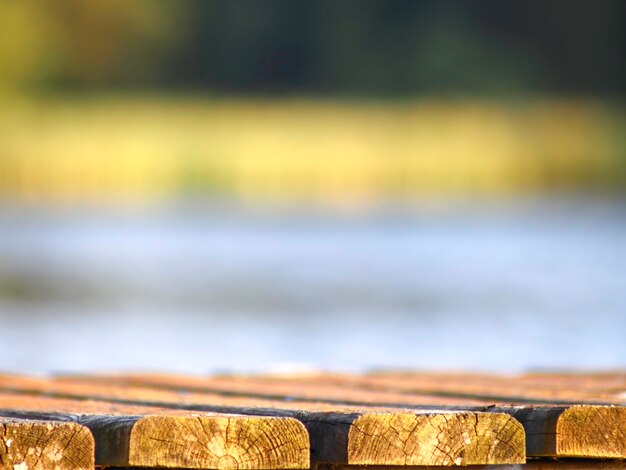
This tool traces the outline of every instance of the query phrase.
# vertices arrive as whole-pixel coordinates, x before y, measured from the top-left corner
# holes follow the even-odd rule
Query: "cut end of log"
[[[309,437],[304,425],[295,419],[278,417],[214,416],[180,417],[176,416],[148,416],[140,419],[133,427],[130,438],[129,466],[188,468],[202,468],[222,470],[277,469],[308,469],[310,465],[310,450]]]
[[[622,459],[626,458],[626,408],[614,406],[574,406],[564,411],[558,418],[556,429],[556,438],[557,456],[562,457],[601,458],[611,458]]]
[[[66,470],[77,470],[81,469],[90,470],[94,469],[94,439],[90,431],[85,427],[75,423],[33,421],[20,419],[0,418],[0,468],[6,468],[22,470],[47,469]]]
[[[521,424],[506,414],[462,412],[458,413],[418,414],[408,413],[381,413],[361,415],[353,422],[349,432],[348,445],[348,464],[357,465],[436,466],[502,464],[525,463],[525,433]]]

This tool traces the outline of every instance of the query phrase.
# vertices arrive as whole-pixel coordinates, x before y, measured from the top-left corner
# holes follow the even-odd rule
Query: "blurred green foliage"
[[[46,89],[54,90],[111,87],[158,83],[168,59],[176,46],[177,35],[176,28],[181,25],[176,16],[183,11],[174,4],[160,1],[139,0],[128,2],[121,0],[102,1],[96,0],[78,0],[41,2],[26,0],[17,2],[3,1],[0,8],[0,84],[13,89],[17,88],[28,91]]]
[[[52,0],[47,2],[3,0],[0,4],[0,84],[11,89],[41,90],[112,89],[174,89],[264,93],[284,92],[387,96],[422,93],[500,94],[533,92],[621,95],[624,90],[625,29],[626,3],[616,0],[593,2],[580,0],[512,1],[392,0],[331,0],[309,1],[275,0],[256,1],[146,0]]]
[[[621,1],[509,0],[320,0],[316,1],[118,0],[0,0],[0,197],[30,201],[65,201],[157,198],[204,193],[292,199],[303,198],[338,200],[414,197],[436,194],[478,194],[501,195],[540,190],[594,190],[603,192],[626,189],[626,120],[623,106],[626,2]]]

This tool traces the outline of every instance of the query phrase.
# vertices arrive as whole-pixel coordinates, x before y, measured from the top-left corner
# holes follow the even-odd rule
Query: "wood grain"
[[[310,376],[235,376],[193,377],[157,374],[67,377],[48,379],[0,375],[0,389],[12,390],[17,393],[0,393],[0,408],[9,400],[14,408],[20,399],[32,410],[43,412],[51,410],[50,396],[57,397],[54,405],[67,415],[76,409],[81,419],[69,418],[88,427],[96,434],[96,459],[105,455],[106,443],[114,445],[105,460],[120,465],[186,467],[203,466],[213,468],[278,468],[270,457],[265,467],[252,467],[235,451],[226,451],[235,427],[238,434],[247,434],[245,420],[282,419],[298,423],[308,438],[311,462],[315,465],[386,467],[521,464],[527,455],[534,458],[626,459],[626,408],[621,406],[596,405],[597,400],[614,400],[620,393],[623,375],[616,373],[594,376],[496,376],[487,374],[417,373],[384,373],[359,374],[318,374]],[[204,419],[210,420],[221,440],[222,454],[211,449],[202,431],[207,424]],[[120,442],[127,442],[127,448],[120,459]],[[98,440],[105,431],[111,433],[107,439]],[[133,429],[139,430],[132,441]]]
[[[91,433],[87,428],[75,423],[50,422],[0,417],[0,469],[23,470],[33,469],[43,470],[47,469],[64,470],[90,470],[94,468],[94,439]]]
[[[626,374],[617,372],[588,374],[580,373],[561,374],[553,373],[541,373],[514,375],[465,373],[419,372],[379,372],[366,374],[362,376],[347,376],[351,380],[363,381],[376,388],[402,390],[409,388],[426,389],[435,387],[439,391],[491,398],[505,399],[521,401],[525,400],[561,402],[612,403],[617,404],[625,402],[623,392],[626,392]],[[333,379],[340,381],[346,377],[339,375]]]
[[[527,454],[539,457],[559,457],[619,459],[626,459],[626,408],[613,406],[597,406],[582,405],[569,407],[526,407],[522,406],[507,408],[493,408],[498,412],[506,412],[521,422],[525,428],[527,439]]]
[[[96,444],[95,460],[97,465],[110,466],[155,466],[175,468],[248,469],[307,469],[310,464],[309,436],[302,423],[289,417],[249,416],[209,413],[194,413],[164,408],[114,404],[108,403],[5,394],[0,394],[0,415],[24,418],[36,418],[56,422],[76,423],[87,427],[93,434]]]
[[[467,413],[431,412],[417,413],[405,412],[401,413],[381,413],[308,415],[303,419],[311,436],[312,448],[312,461],[356,465],[441,465],[445,466],[496,463],[519,463],[525,461],[523,428],[518,422],[504,414],[491,418],[485,413]]]
[[[326,404],[320,409],[316,404],[289,404],[283,409],[246,407],[248,398],[238,401],[239,406],[209,407],[214,411],[273,417],[294,418],[304,424],[310,435],[311,458],[314,462],[359,463],[386,465],[403,461],[405,465],[420,464],[444,464],[453,465],[461,461],[476,463],[496,462],[500,463],[519,462],[524,460],[524,440],[522,426],[505,415],[498,416],[494,413],[479,413],[465,410],[451,413],[445,410],[414,410],[386,409],[384,414],[379,408],[344,409]],[[6,406],[7,396],[12,397],[9,406],[29,407],[38,411],[60,407],[65,413],[80,410],[81,402],[69,400],[45,398],[41,396],[13,395],[4,393],[5,399],[0,393],[0,407]],[[103,412],[142,414],[141,405],[122,405],[102,402]],[[103,455],[100,450],[112,437],[107,436],[98,447],[98,461],[114,462],[118,466],[125,461],[126,456],[117,462],[112,454]],[[148,407],[151,413],[182,413],[181,408],[163,409]],[[181,405],[175,400],[172,404],[198,411],[206,407],[199,405]],[[94,427],[94,420],[81,422],[91,427],[98,438],[102,429]],[[97,403],[88,400],[90,413],[98,410]],[[397,435],[398,426],[402,426],[403,434]],[[122,393],[121,387],[116,386],[115,393]],[[428,445],[422,442],[422,438],[427,438]],[[70,387],[74,385],[65,383],[64,387]],[[108,428],[114,427],[106,421]],[[130,393],[135,396],[137,389]]]
[[[348,463],[362,465],[374,464],[381,460],[376,454],[386,447],[385,465],[469,465],[515,463],[525,463],[524,444],[525,440],[523,428],[518,422],[506,415],[495,415],[491,418],[484,414],[474,413],[442,413],[440,414],[396,414],[392,415],[372,414],[360,416],[352,425],[349,436],[348,455]]]
[[[111,445],[100,447],[98,455],[100,461],[110,462],[115,465],[180,468],[202,468],[226,470],[239,469],[300,469],[309,468],[309,447],[308,436],[301,423],[295,420],[284,418],[226,416],[170,416],[163,415],[132,418],[93,416],[80,420],[96,433],[107,433],[110,437],[105,441]],[[127,443],[127,452],[120,452],[119,442]]]
[[[564,414],[569,408],[559,405],[544,405],[538,407],[530,403],[523,407],[523,412],[509,406],[486,406],[482,409],[511,414],[529,429],[542,425],[546,429],[556,428],[558,422],[564,427],[568,416],[578,417],[585,410],[605,410],[597,416],[593,413],[583,414],[586,419],[579,418],[576,425],[578,439],[571,438],[566,441],[562,436],[557,447],[554,432],[533,432],[526,450],[528,456],[561,456],[591,458],[625,458],[622,428],[624,424],[622,417],[625,407],[598,407],[590,405],[585,408],[578,407]],[[226,392],[231,386],[233,394],[254,390],[274,394],[278,391],[288,394],[290,391],[298,393],[310,386],[308,396],[325,396],[329,387],[334,390],[334,396],[349,395],[354,387],[366,382],[366,386],[373,386],[368,376],[334,375],[324,374],[311,377],[200,377],[194,378],[160,375],[135,375],[122,378],[122,384],[126,379],[131,383],[143,383],[170,390],[203,390],[202,386],[221,387]],[[458,376],[441,374],[445,389],[455,386],[463,390],[485,389],[492,377],[483,375],[476,376],[467,374]],[[546,404],[557,395],[562,397],[560,387],[555,387],[549,393],[532,388],[532,397],[546,396]],[[437,375],[428,375],[424,378],[419,378],[414,374],[406,374],[405,381],[411,382],[423,380],[431,386],[436,386]],[[394,390],[402,389],[403,381],[395,374],[380,374],[386,377],[382,386],[393,379],[398,379],[399,384]],[[417,405],[424,396],[411,394],[407,384],[406,395],[408,403],[411,399]],[[503,389],[511,378],[501,376],[494,379]],[[468,406],[458,405],[451,408],[468,411],[477,409]],[[604,432],[598,432],[598,423],[601,419]],[[559,416],[560,421],[549,421],[551,416]],[[377,392],[370,389],[372,401]],[[607,445],[605,435],[609,436],[611,443]],[[592,395],[585,395],[589,400]],[[458,384],[466,381],[465,385]]]
[[[423,394],[400,393],[377,390],[371,390],[343,385],[338,386],[325,383],[323,379],[301,382],[265,377],[205,377],[179,376],[171,374],[135,374],[119,376],[77,376],[56,378],[57,383],[65,382],[75,386],[88,384],[109,385],[115,384],[127,387],[146,387],[163,390],[184,390],[188,392],[210,394],[214,402],[218,396],[222,402],[228,396],[232,397],[262,400],[271,400],[275,402],[307,402],[324,403],[346,407],[378,406],[395,408],[400,407],[425,407],[430,406],[438,408],[453,406],[479,407],[494,404],[491,400],[434,396]],[[0,378],[0,388],[12,386]],[[53,385],[48,383],[48,388]]]
[[[179,389],[167,387],[154,387],[147,385],[129,385],[83,379],[62,380],[0,375],[0,391],[62,398],[96,400],[126,404],[175,407],[213,411],[223,411],[230,408],[262,408],[292,410],[325,411],[335,411],[339,408],[353,410],[357,410],[363,407],[346,404],[338,405],[324,401],[301,401],[284,398],[280,399],[250,397],[245,395],[227,394],[189,390],[183,387]],[[394,408],[387,406],[373,404],[367,409],[389,410]],[[435,403],[443,401],[439,399]]]
[[[543,372],[527,373],[520,376],[524,384],[529,384],[544,385],[552,387],[566,387],[595,392],[599,392],[610,393],[622,398],[626,398],[626,372],[622,371],[607,371],[603,372],[586,373],[578,372],[561,373],[553,372]]]
[[[486,465],[470,466],[470,470],[626,470],[626,461],[622,460],[547,460],[530,460],[524,464]],[[341,465],[323,464],[311,470],[443,470],[450,467],[440,466],[421,466],[409,467],[387,466]]]
[[[461,374],[408,373],[402,374],[380,373],[359,375],[351,374],[323,374],[316,377],[299,377],[285,378],[277,377],[251,378],[252,382],[260,380],[273,385],[278,384],[296,387],[312,383],[348,388],[356,388],[383,393],[407,394],[415,396],[424,395],[444,397],[452,401],[461,399],[505,403],[521,402],[529,403],[576,404],[582,403],[591,404],[624,404],[625,399],[619,391],[612,390],[587,388],[565,382],[553,383],[530,380],[514,376],[500,376]],[[241,378],[221,378],[222,385],[229,381],[241,384]]]
[[[318,374],[302,376],[233,376],[193,377],[168,374],[134,374],[99,376],[67,377],[60,380],[101,382],[175,389],[184,388],[188,390],[262,398],[308,401],[312,400],[357,405],[409,406],[413,405],[456,406],[487,405],[497,403],[526,403],[571,405],[576,404],[626,404],[626,397],[622,390],[596,390],[565,383],[549,385],[545,383],[528,383],[522,377],[460,374],[440,374],[380,373],[359,375],[353,374]]]

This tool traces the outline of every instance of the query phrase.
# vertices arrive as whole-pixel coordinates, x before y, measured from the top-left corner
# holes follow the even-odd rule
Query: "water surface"
[[[5,206],[0,212],[0,369],[27,372],[148,369],[200,373],[223,370],[256,371],[307,367],[340,370],[361,370],[374,367],[463,368],[510,371],[532,368],[610,368],[626,366],[626,213],[622,204],[538,201],[526,203],[457,205],[445,208],[391,207],[351,214],[308,209],[270,210],[214,205],[141,210],[28,210]]]

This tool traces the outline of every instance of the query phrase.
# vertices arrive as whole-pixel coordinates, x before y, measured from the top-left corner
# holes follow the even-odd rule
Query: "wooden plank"
[[[581,389],[593,392],[607,392],[615,394],[619,396],[626,397],[626,371],[607,371],[594,373],[572,372],[562,373],[554,372],[543,372],[527,373],[520,376],[520,380],[525,384],[546,385],[552,387],[567,387]]]
[[[407,465],[414,464],[454,464],[459,460],[478,464],[492,462],[504,463],[524,461],[524,437],[521,425],[506,415],[465,411],[451,413],[444,410],[389,410],[385,413],[373,413],[374,409],[366,408],[356,410],[324,404],[322,412],[316,404],[299,404],[296,408],[287,403],[284,409],[247,407],[247,398],[238,401],[239,407],[218,407],[212,405],[211,409],[234,413],[287,417],[296,418],[305,425],[311,437],[311,458],[315,461],[342,463],[357,463],[368,462],[372,464],[386,465],[403,462]],[[173,406],[199,410],[208,408],[201,405],[183,405],[173,400]],[[122,387],[116,387],[117,396],[124,391]],[[2,407],[2,397],[0,393],[0,407]],[[405,429],[399,435],[397,429]],[[137,389],[131,393],[136,397]],[[358,430],[365,429],[366,435]]]
[[[0,410],[6,411],[15,410],[21,410],[44,413],[49,412],[72,415],[100,414],[115,415],[126,415],[167,414],[184,416],[189,413],[185,410],[179,410],[160,407],[134,404],[126,404],[105,402],[100,400],[79,399],[81,400],[58,398],[42,395],[38,395],[4,392],[0,392]]]
[[[469,470],[626,470],[626,461],[622,460],[553,460],[537,459],[528,461],[524,464],[486,465],[474,465],[465,468]],[[310,470],[445,470],[451,468],[448,466],[375,466],[353,465],[325,464],[313,465]],[[113,467],[106,470],[131,470],[127,467]],[[146,470],[148,469],[134,467],[133,470]]]
[[[96,446],[95,460],[97,465],[110,466],[153,466],[175,468],[246,469],[308,469],[310,462],[309,457],[310,451],[308,434],[300,421],[288,417],[242,416],[225,414],[193,413],[165,408],[134,406],[43,397],[32,397],[0,393],[0,415],[24,418],[36,418],[56,421],[77,423],[87,427],[94,435]]]
[[[353,465],[387,465],[408,466],[438,465],[442,466],[520,463],[525,462],[524,443],[524,433],[520,424],[509,416],[504,414],[497,415],[492,421],[483,413],[369,413],[351,416],[341,415],[329,420],[329,415],[317,419],[314,426],[308,426],[312,441],[326,443],[319,448],[335,451],[315,456],[314,461],[342,463]],[[334,446],[335,442],[341,442],[342,446]]]
[[[383,379],[395,386],[405,383],[423,386],[427,384],[446,389],[451,387],[459,391],[492,396],[502,390],[510,397],[514,394],[537,399],[556,399],[572,401],[623,402],[626,385],[626,373],[622,372],[590,373],[534,373],[518,375],[500,375],[479,373],[421,372],[384,372],[370,373],[361,377],[374,378],[376,382]]]
[[[342,386],[328,385],[322,382],[310,381],[303,383],[275,383],[267,377],[254,378],[246,377],[224,379],[220,377],[203,377],[181,376],[170,374],[108,376],[83,376],[59,377],[52,381],[48,381],[43,384],[50,391],[60,391],[60,383],[72,384],[72,386],[95,384],[99,386],[122,385],[129,387],[148,387],[154,389],[176,391],[183,390],[187,393],[195,393],[196,400],[201,400],[204,393],[206,398],[213,401],[227,402],[226,397],[257,399],[259,404],[263,400],[272,400],[274,407],[277,402],[327,404],[353,407],[376,406],[392,408],[411,407],[432,407],[436,408],[453,407],[483,407],[495,404],[491,400],[460,398],[389,392]],[[23,390],[28,388],[10,378],[5,380],[0,377],[0,388],[4,389]],[[31,389],[36,390],[39,385],[31,384]]]
[[[392,403],[385,404],[385,400],[394,398],[385,393],[367,392],[367,397],[362,397],[368,404],[349,402],[349,391],[334,390],[335,398],[346,398],[346,403],[339,400],[295,400],[291,397],[250,396],[245,393],[241,395],[235,392],[216,393],[186,388],[182,383],[179,388],[166,386],[134,385],[116,384],[116,380],[94,380],[90,378],[60,379],[47,379],[18,376],[0,375],[0,391],[41,394],[62,398],[97,399],[147,405],[188,407],[197,409],[201,407],[206,410],[234,407],[287,409],[292,410],[306,409],[312,411],[335,411],[339,409],[358,410],[364,407],[377,409],[381,411],[396,409],[400,406],[431,407],[440,409],[448,405],[466,406],[469,410],[473,405],[476,410],[482,410],[492,402],[478,403],[466,400],[451,401],[438,397],[414,397],[403,395],[402,404]]]
[[[558,457],[626,458],[626,423],[625,408],[610,406],[558,406],[488,407],[496,418],[493,422],[472,408],[452,413],[448,410],[422,409],[395,409],[377,406],[379,396],[386,397],[397,392],[366,390],[371,406],[342,406],[328,401],[315,402],[317,396],[331,391],[333,401],[350,395],[356,385],[344,387],[342,381],[352,380],[353,376],[325,376],[315,378],[253,377],[189,377],[132,375],[131,383],[139,383],[143,386],[107,385],[108,377],[58,380],[6,377],[0,377],[0,386],[31,393],[68,395],[83,398],[96,396],[101,400],[121,400],[129,403],[165,405],[172,408],[156,408],[157,413],[187,417],[179,408],[259,415],[298,418],[310,432],[314,462],[330,462],[336,465],[453,465],[457,463],[479,465],[490,463],[489,456],[497,460],[515,459],[513,449],[505,450],[506,445],[523,447],[518,438],[521,427],[511,416],[520,420],[528,433],[527,447],[528,455]],[[281,396],[277,391],[302,391],[308,388],[311,397],[310,401],[289,402],[290,395]],[[484,387],[491,377],[467,375],[462,377],[469,385]],[[402,392],[406,407],[415,407],[425,396]],[[127,405],[82,401],[80,405],[116,407],[118,413],[128,412]],[[453,375],[441,378],[443,383],[450,387],[462,379]],[[219,393],[205,391],[207,384],[217,384]],[[500,378],[495,380],[501,388],[510,378]],[[127,376],[114,378],[119,383],[127,383]],[[518,430],[506,424],[503,419],[516,423]],[[409,374],[409,381],[415,381],[415,376]],[[427,381],[432,381],[437,377],[427,376]],[[446,396],[433,398],[446,401]],[[474,428],[474,435],[469,429],[471,423]],[[501,438],[510,434],[510,439]]]
[[[376,375],[324,374],[290,377],[278,376],[236,376],[190,377],[165,374],[128,374],[113,376],[70,377],[69,380],[85,380],[132,385],[148,385],[154,387],[175,389],[183,387],[187,390],[244,395],[251,397],[280,399],[313,400],[339,403],[372,404],[395,406],[438,404],[457,406],[502,403],[549,403],[566,405],[581,404],[620,404],[626,399],[619,393],[599,393],[569,388],[554,389],[546,386],[528,386],[513,378],[474,378],[465,375],[455,379],[431,374],[382,374]]]
[[[531,461],[524,465],[519,469],[510,468],[509,470],[622,470],[626,469],[626,462],[622,460],[544,460],[534,460],[536,461]]]
[[[92,470],[94,466],[94,439],[91,433],[87,428],[75,423],[50,422],[0,417],[0,469],[25,470],[43,470],[47,469],[66,470]]]
[[[299,386],[312,382],[330,384],[343,387],[350,387],[387,392],[411,394],[425,394],[450,398],[463,398],[487,401],[517,403],[592,404],[622,404],[625,398],[619,393],[588,390],[572,385],[563,384],[559,386],[554,385],[526,383],[518,377],[476,375],[472,374],[457,374],[407,373],[402,374],[386,373],[355,375],[345,374],[326,374],[316,377],[273,378],[268,376],[265,380],[271,383],[292,383]]]
[[[223,416],[161,416],[125,417],[93,416],[80,420],[96,434],[108,434],[108,446],[100,447],[99,456],[102,461],[112,462],[116,465],[221,469],[300,469],[309,467],[309,447],[308,436],[300,422],[286,418]],[[126,444],[127,449],[116,445],[120,441]]]
[[[603,458],[610,456],[617,458],[626,458],[625,444],[623,442],[621,427],[625,426],[623,415],[625,408],[621,407],[605,407],[599,408],[589,405],[588,410],[605,410],[602,415],[607,414],[607,418],[602,425],[606,427],[606,432],[597,434],[597,427],[594,420],[582,421],[578,423],[579,430],[578,435],[588,440],[589,445],[579,445],[576,452],[570,455],[565,450],[565,446],[556,447],[554,443],[554,436],[550,433],[535,434],[533,438],[537,443],[527,446],[527,455],[532,456],[545,456],[543,455],[595,458]],[[529,410],[528,414],[517,412],[518,408],[512,408],[507,406],[489,407],[483,409],[511,414],[526,426],[543,426],[547,429],[556,424],[547,420],[551,416],[559,416],[569,408],[558,405],[550,407],[539,407],[536,413],[533,406],[527,406],[523,409]],[[162,387],[181,390],[202,390],[202,385],[215,383],[223,378],[211,378],[199,377],[195,378],[160,375],[140,376],[132,376],[131,383],[147,383]],[[289,379],[281,378],[276,386],[275,377],[255,377],[251,380],[246,377],[229,377],[223,384],[239,384],[233,387],[236,394],[241,390],[250,390],[253,385],[259,390],[274,394],[278,390],[297,390],[309,384],[308,378],[304,385],[299,379],[295,380],[295,387],[290,389]],[[589,443],[601,438],[605,433],[613,437],[614,443],[611,447],[605,445],[602,451],[601,441],[594,446]],[[325,390],[322,380],[322,385],[311,384],[311,389],[318,393],[324,394]],[[412,396],[407,394],[417,405],[423,396]],[[339,385],[333,385],[337,397],[341,389]],[[348,388],[343,390],[344,394],[349,395],[352,389]],[[582,413],[580,406],[572,414]],[[553,449],[552,453],[545,454],[545,449]],[[462,405],[456,409],[465,409]],[[264,385],[265,380],[270,385]]]
[[[522,423],[526,432],[527,454],[540,457],[558,457],[618,459],[626,459],[626,407],[581,405],[569,407],[514,407],[506,408],[500,407],[494,408],[495,411],[508,413]]]
[[[490,465],[470,466],[471,470],[626,470],[626,461],[622,460],[542,460],[537,459],[528,461],[524,464]],[[311,470],[419,470],[442,470],[449,467],[437,466],[427,466],[411,467],[383,466],[341,465],[331,465],[323,464]]]

